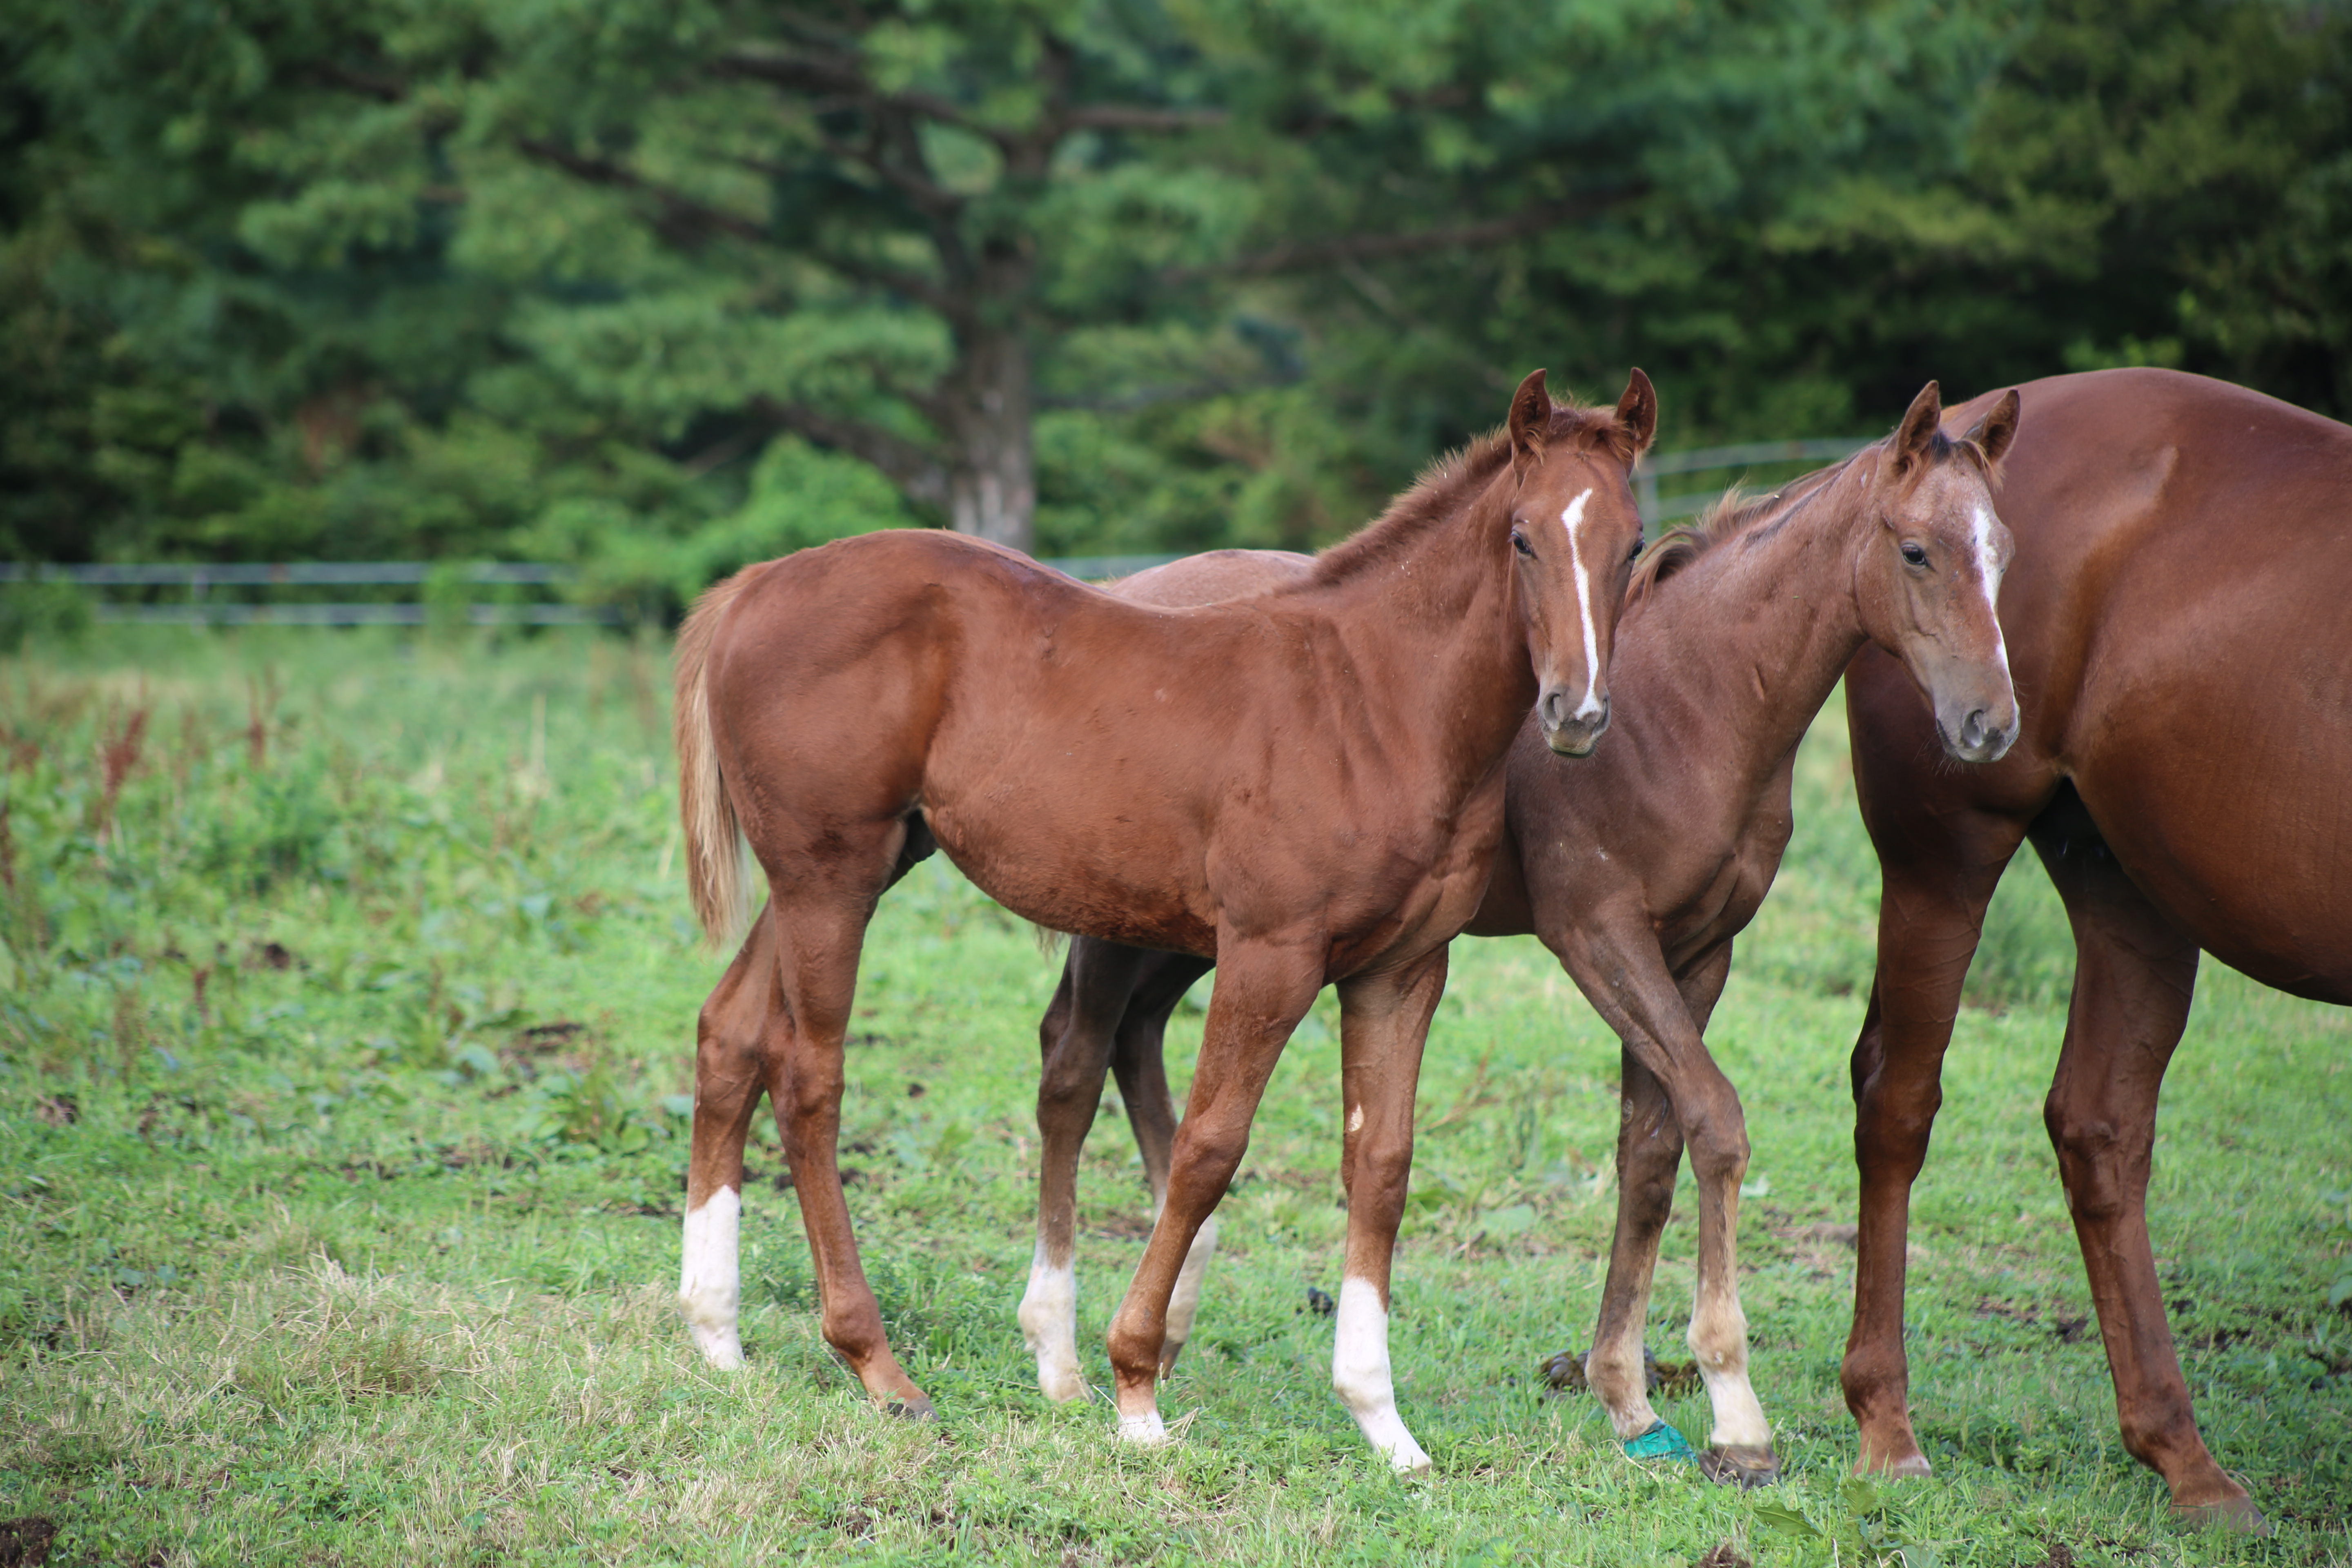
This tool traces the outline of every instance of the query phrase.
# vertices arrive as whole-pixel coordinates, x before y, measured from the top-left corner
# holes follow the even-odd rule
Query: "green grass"
[[[2068,970],[2055,900],[2030,865],[2005,886],[1916,1210],[1910,1334],[1919,1426],[1939,1475],[1872,1489],[1845,1486],[1855,1441],[1834,1383],[1851,1290],[1852,1160],[1845,1064],[1867,975],[1875,886],[1832,705],[1802,757],[1798,833],[1780,890],[1745,942],[1712,1037],[1748,1104],[1755,1155],[1742,1240],[1758,1386],[1777,1426],[1788,1480],[1748,1498],[1621,1458],[1590,1400],[1539,1397],[1539,1358],[1590,1339],[1612,1206],[1615,1045],[1532,942],[1463,942],[1432,1040],[1392,1336],[1402,1406],[1437,1475],[1390,1479],[1328,1389],[1331,1323],[1302,1310],[1338,1273],[1336,1018],[1327,999],[1287,1051],[1234,1194],[1197,1332],[1161,1402],[1183,1441],[1150,1454],[1116,1445],[1108,1405],[1046,1405],[1012,1322],[1031,1247],[1035,1020],[1053,979],[1026,931],[935,860],[886,900],[867,951],[845,1118],[853,1210],[896,1345],[942,1417],[919,1427],[873,1412],[816,1338],[808,1256],[763,1123],[745,1216],[748,1369],[721,1378],[700,1366],[672,1309],[693,1017],[719,964],[695,946],[677,872],[660,648],[560,637],[503,646],[298,634],[113,640],[0,665],[7,809],[0,1003],[0,1517],[54,1521],[53,1563],[822,1562],[1685,1563],[1727,1540],[1760,1563],[2344,1563],[2352,1552],[2352,1321],[2327,1300],[2352,1268],[2352,1089],[2346,1019],[2210,969],[2166,1099],[2152,1217],[2205,1434],[2281,1528],[2267,1543],[2179,1531],[2158,1482],[2122,1453],[2084,1279],[2039,1119]],[[1121,1118],[1106,1117],[1089,1146],[1082,1192],[1081,1350],[1100,1379],[1102,1327],[1138,1256],[1149,1204]],[[1696,1226],[1669,1226],[1651,1343],[1679,1354]],[[137,711],[150,716],[111,806],[104,782]],[[1185,1012],[1170,1053],[1181,1085],[1200,1017]],[[1703,1397],[1663,1412],[1703,1440]]]

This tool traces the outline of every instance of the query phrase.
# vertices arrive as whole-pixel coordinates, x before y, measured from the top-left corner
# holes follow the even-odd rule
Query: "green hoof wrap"
[[[1642,1459],[1664,1459],[1696,1463],[1696,1455],[1677,1429],[1661,1419],[1656,1421],[1646,1430],[1623,1443],[1623,1451],[1629,1458]]]

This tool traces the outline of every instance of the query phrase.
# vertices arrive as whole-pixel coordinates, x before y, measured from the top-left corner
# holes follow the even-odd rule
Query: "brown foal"
[[[2168,371],[2121,370],[2053,378],[2021,387],[2031,429],[2011,456],[2002,511],[2016,533],[2016,563],[2002,611],[2019,685],[2032,699],[2021,739],[1997,768],[1939,769],[1926,743],[1927,719],[1897,670],[1866,649],[1847,677],[1858,795],[1884,873],[1876,978],[1853,1061],[1861,1186],[1855,1317],[1841,1377],[1862,1435],[1861,1469],[1924,1475],[1929,1468],[1912,1429],[1902,1328],[1907,1205],[1940,1101],[1939,1071],[1987,906],[2005,866],[2029,839],[2065,902],[2079,953],[2075,983],[2045,1116],[2091,1282],[2126,1449],[2163,1476],[2181,1516],[2261,1529],[2248,1493],[2216,1464],[2199,1433],[2165,1314],[2145,1212],[2158,1091],[2189,1012],[2201,949],[2260,981],[2308,998],[2352,1004],[2352,711],[2344,672],[2352,668],[2352,560],[2343,542],[2352,502],[2352,428],[2238,387]]]
[[[1646,1400],[1641,1337],[1658,1246],[1685,1143],[1700,1183],[1700,1257],[1689,1341],[1715,1408],[1708,1473],[1754,1483],[1777,1471],[1763,1413],[1750,1384],[1733,1244],[1748,1144],[1738,1096],[1706,1051],[1702,1033],[1728,971],[1733,941],[1760,905],[1789,837],[1795,748],[1858,647],[1876,645],[1928,700],[1944,754],[1976,763],[1999,757],[2017,731],[2017,712],[1993,606],[2009,541],[1992,508],[1991,487],[2016,426],[2016,398],[2000,400],[1958,441],[1937,434],[1937,393],[1931,384],[1889,440],[1759,503],[1726,511],[1703,531],[1668,536],[1637,570],[1612,668],[1621,718],[1607,747],[1573,770],[1557,767],[1531,722],[1507,763],[1507,832],[1471,935],[1538,934],[1624,1042],[1618,1225],[1588,1379],[1632,1452],[1653,1456],[1686,1451]],[[1172,1122],[1159,1048],[1169,1011],[1208,964],[1200,957],[1075,942],[1045,1025],[1038,1266],[1020,1317],[1049,1397],[1079,1393],[1069,1280],[1077,1157],[1109,1067],[1115,1068],[1156,1194],[1163,1186]],[[1263,555],[1253,576],[1228,560],[1181,563],[1122,585],[1122,591],[1179,598],[1186,589],[1265,588],[1299,575],[1299,557]],[[1192,1312],[1189,1295],[1171,1314],[1164,1356],[1172,1361]],[[1187,1263],[1194,1291],[1206,1240]]]
[[[1395,1411],[1385,1349],[1389,1264],[1404,1196],[1420,1051],[1444,981],[1446,943],[1476,907],[1502,826],[1502,762],[1531,703],[1553,751],[1589,752],[1609,721],[1606,667],[1639,521],[1626,476],[1654,429],[1655,395],[1637,371],[1614,413],[1555,407],[1538,372],[1515,394],[1506,430],[1439,464],[1368,530],[1319,557],[1304,582],[1245,602],[1172,611],[1128,603],[976,541],[929,531],[866,534],[748,570],[704,595],[678,638],[677,721],[690,884],[707,932],[731,936],[751,899],[738,832],[768,879],[770,910],[703,1010],[681,1295],[705,1353],[722,1365],[738,1361],[736,1250],[741,1147],[761,1089],[772,1096],[816,1265],[825,1336],[875,1397],[916,1413],[929,1404],[892,1356],[860,1268],[835,1159],[844,1039],[865,925],[886,887],[934,845],[994,899],[1041,926],[1217,959],[1202,1052],[1155,1230],[1108,1338],[1122,1436],[1163,1440],[1155,1388],[1171,1298],[1182,1260],[1239,1163],[1257,1101],[1289,1032],[1327,982],[1340,990],[1350,1238],[1335,1380],[1370,1440],[1402,1469],[1428,1463]]]

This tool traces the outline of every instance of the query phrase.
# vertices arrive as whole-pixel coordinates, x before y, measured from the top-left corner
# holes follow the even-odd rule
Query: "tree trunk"
[[[1026,552],[1034,552],[1035,494],[1030,353],[1018,329],[984,329],[975,331],[964,345],[949,414],[949,512],[952,529]]]

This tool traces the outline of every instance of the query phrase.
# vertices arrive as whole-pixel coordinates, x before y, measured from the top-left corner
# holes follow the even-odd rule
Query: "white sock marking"
[[[1587,685],[1574,716],[1584,720],[1597,716],[1601,710],[1596,696],[1598,671],[1597,635],[1591,605],[1589,576],[1582,561],[1578,532],[1591,489],[1588,487],[1564,509],[1561,518],[1571,548],[1571,565],[1581,619],[1583,648],[1587,668]]]
[[[1053,1265],[1042,1238],[1034,1249],[1031,1277],[1016,1314],[1028,1350],[1035,1359],[1040,1390],[1052,1402],[1067,1403],[1083,1397],[1086,1389],[1076,1359],[1074,1262]]]
[[[1411,1436],[1396,1409],[1388,1342],[1388,1316],[1376,1286],[1368,1279],[1345,1278],[1339,1296],[1333,1364],[1333,1384],[1369,1441],[1401,1473],[1429,1468],[1432,1460]]]
[[[1770,1444],[1770,1429],[1748,1376],[1746,1350],[1747,1322],[1736,1301],[1716,1309],[1716,1321],[1702,1325],[1703,1313],[1696,1313],[1687,1339],[1710,1400],[1715,1419],[1708,1444],[1717,1449],[1731,1447],[1761,1447]]]
[[[1168,1431],[1155,1406],[1139,1415],[1122,1414],[1119,1418],[1118,1432],[1120,1439],[1143,1447],[1157,1447],[1169,1441]]]
[[[1745,1368],[1731,1373],[1718,1372],[1700,1363],[1700,1373],[1709,1395],[1715,1421],[1709,1439],[1710,1447],[1720,1448],[1732,1447],[1760,1447],[1769,1446],[1770,1429]]]
[[[679,1300],[697,1342],[712,1366],[732,1370],[743,1364],[739,1333],[740,1198],[734,1187],[723,1187],[702,1205],[689,1210],[685,1218]]]

